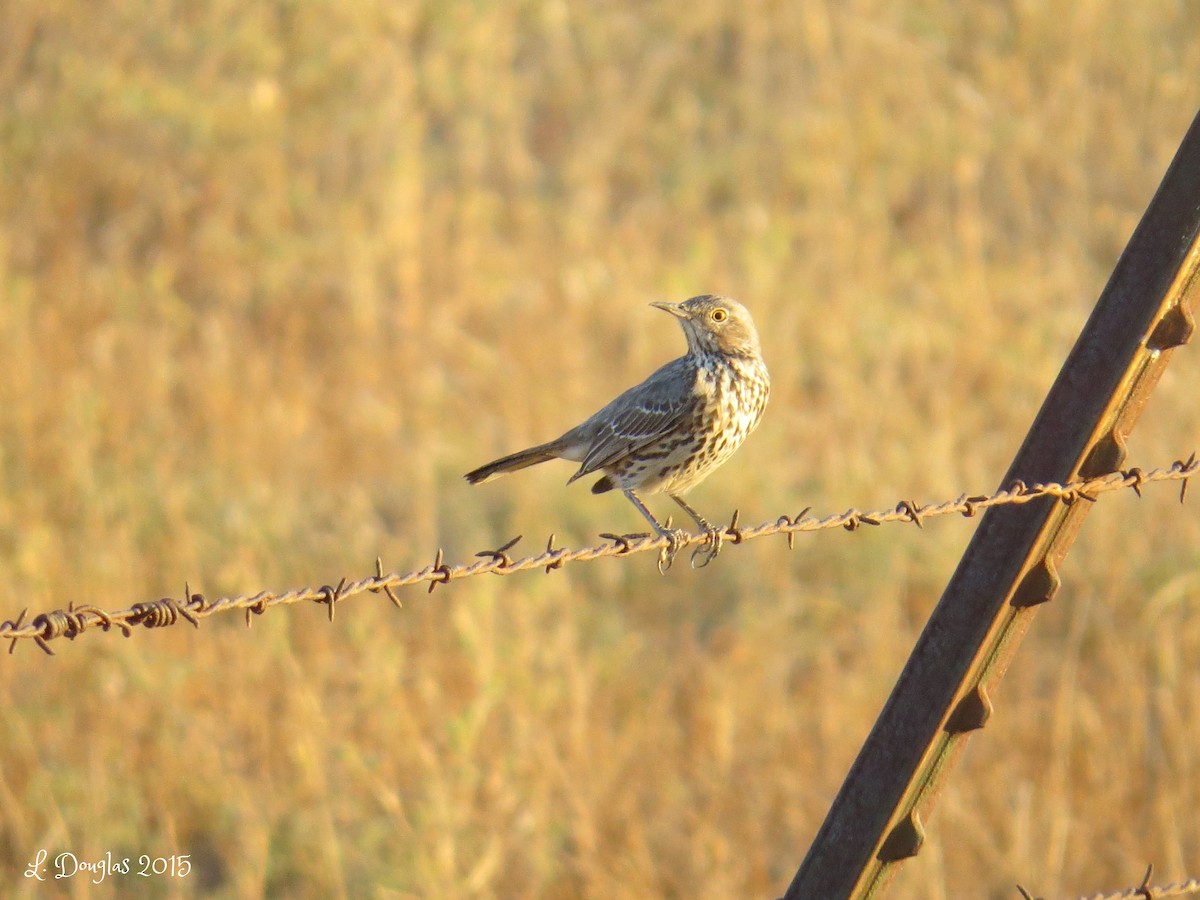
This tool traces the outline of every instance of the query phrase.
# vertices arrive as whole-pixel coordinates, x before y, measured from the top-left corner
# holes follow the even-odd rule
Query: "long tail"
[[[505,456],[467,473],[464,477],[470,484],[478,484],[507,473],[515,471],[559,457],[562,449],[561,440],[557,440]]]

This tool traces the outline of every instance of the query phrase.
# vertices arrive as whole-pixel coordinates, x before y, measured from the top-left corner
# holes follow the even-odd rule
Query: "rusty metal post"
[[[1070,504],[1047,498],[1024,505],[987,510],[786,894],[785,900],[830,900],[878,896],[902,861],[919,852],[935,792],[971,733],[986,724],[993,708],[991,698],[1039,604],[1052,599],[1059,585],[1057,571],[1091,505],[1086,497]],[[1115,471],[1122,465],[1127,437],[1174,349],[1191,338],[1200,252],[1200,119],[1197,115],[1002,483],[1063,481]]]

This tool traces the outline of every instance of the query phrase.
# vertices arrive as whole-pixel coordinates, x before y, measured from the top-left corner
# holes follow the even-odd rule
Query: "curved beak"
[[[649,303],[650,306],[667,312],[681,319],[686,319],[690,317],[687,311],[681,304],[672,303],[660,301]]]

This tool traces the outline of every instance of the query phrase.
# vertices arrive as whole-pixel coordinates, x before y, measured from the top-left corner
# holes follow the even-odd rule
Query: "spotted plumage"
[[[557,457],[581,463],[567,483],[596,472],[604,473],[591,489],[594,493],[620,489],[669,543],[659,563],[669,565],[682,535],[661,526],[635,492],[666,492],[708,533],[706,563],[720,551],[720,534],[679,496],[697,484],[733,454],[759,422],[769,397],[769,378],[752,318],[740,303],[724,296],[702,295],[677,304],[655,303],[651,305],[677,316],[688,343],[687,354],[664,365],[640,384],[624,392],[584,422],[553,441],[498,459],[465,475],[474,484]]]

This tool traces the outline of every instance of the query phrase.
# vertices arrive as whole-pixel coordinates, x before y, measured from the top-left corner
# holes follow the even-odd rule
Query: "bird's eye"
[[[723,323],[728,317],[728,311],[723,308],[718,308],[713,310],[710,314],[712,320],[717,323]]]

